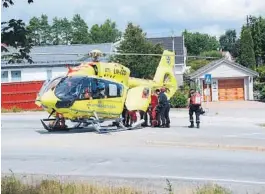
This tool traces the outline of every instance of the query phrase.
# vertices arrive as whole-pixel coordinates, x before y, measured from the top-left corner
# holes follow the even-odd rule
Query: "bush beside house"
[[[170,101],[172,108],[186,108],[187,106],[187,100],[188,100],[187,96],[184,92],[178,91],[176,91],[176,92],[172,98],[171,97]]]
[[[256,99],[261,101],[264,102],[265,102],[265,64],[261,66],[257,68],[256,67],[256,71],[259,73],[259,77],[257,78],[256,79],[254,83],[254,92],[256,95]]]

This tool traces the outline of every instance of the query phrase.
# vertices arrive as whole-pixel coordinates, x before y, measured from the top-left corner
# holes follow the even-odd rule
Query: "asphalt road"
[[[76,179],[96,180],[106,182],[113,180],[116,184],[123,183],[146,187],[164,188],[166,178],[172,181],[180,189],[191,187],[201,183],[214,182],[228,187],[237,193],[241,193],[247,190],[251,193],[255,191],[265,191],[265,128],[258,126],[265,120],[262,116],[253,118],[245,117],[234,117],[228,114],[221,116],[211,111],[208,115],[202,117],[202,125],[200,129],[187,129],[188,119],[186,111],[172,111],[172,127],[168,129],[155,129],[149,128],[106,134],[98,134],[86,131],[81,131],[62,133],[47,133],[42,128],[39,119],[48,116],[44,113],[8,114],[2,114],[2,173],[10,173],[9,169],[18,174],[31,174],[72,175]]]

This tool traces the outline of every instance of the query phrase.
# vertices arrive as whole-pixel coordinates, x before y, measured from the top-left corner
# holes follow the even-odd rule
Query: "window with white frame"
[[[21,81],[21,71],[17,70],[13,70],[15,71],[11,71],[11,81],[16,81],[14,82]]]
[[[52,78],[52,70],[48,70],[46,71],[47,73],[47,80],[48,80]]]
[[[1,82],[8,82],[8,71],[1,71]]]

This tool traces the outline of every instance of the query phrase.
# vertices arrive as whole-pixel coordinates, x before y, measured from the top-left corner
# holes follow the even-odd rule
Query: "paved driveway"
[[[203,103],[203,107],[206,111],[208,116],[228,117],[239,118],[253,119],[257,119],[261,120],[264,119],[264,124],[265,122],[265,103],[254,101],[227,101],[223,102],[215,102]],[[187,109],[173,109],[173,111],[187,111]]]

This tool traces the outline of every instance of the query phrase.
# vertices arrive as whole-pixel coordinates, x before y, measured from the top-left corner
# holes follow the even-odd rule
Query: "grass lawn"
[[[1,193],[4,194],[142,194],[146,193],[151,194],[157,193],[153,191],[146,191],[146,189],[143,191],[135,189],[131,187],[118,187],[110,186],[98,185],[75,183],[62,183],[56,180],[43,180],[37,184],[27,184],[23,183],[18,179],[13,176],[3,176],[1,182]],[[224,188],[217,185],[206,185],[200,188],[198,188],[191,193],[196,194],[228,194],[233,193],[228,190]],[[165,194],[174,194],[172,186],[168,180],[167,185],[165,189]]]

